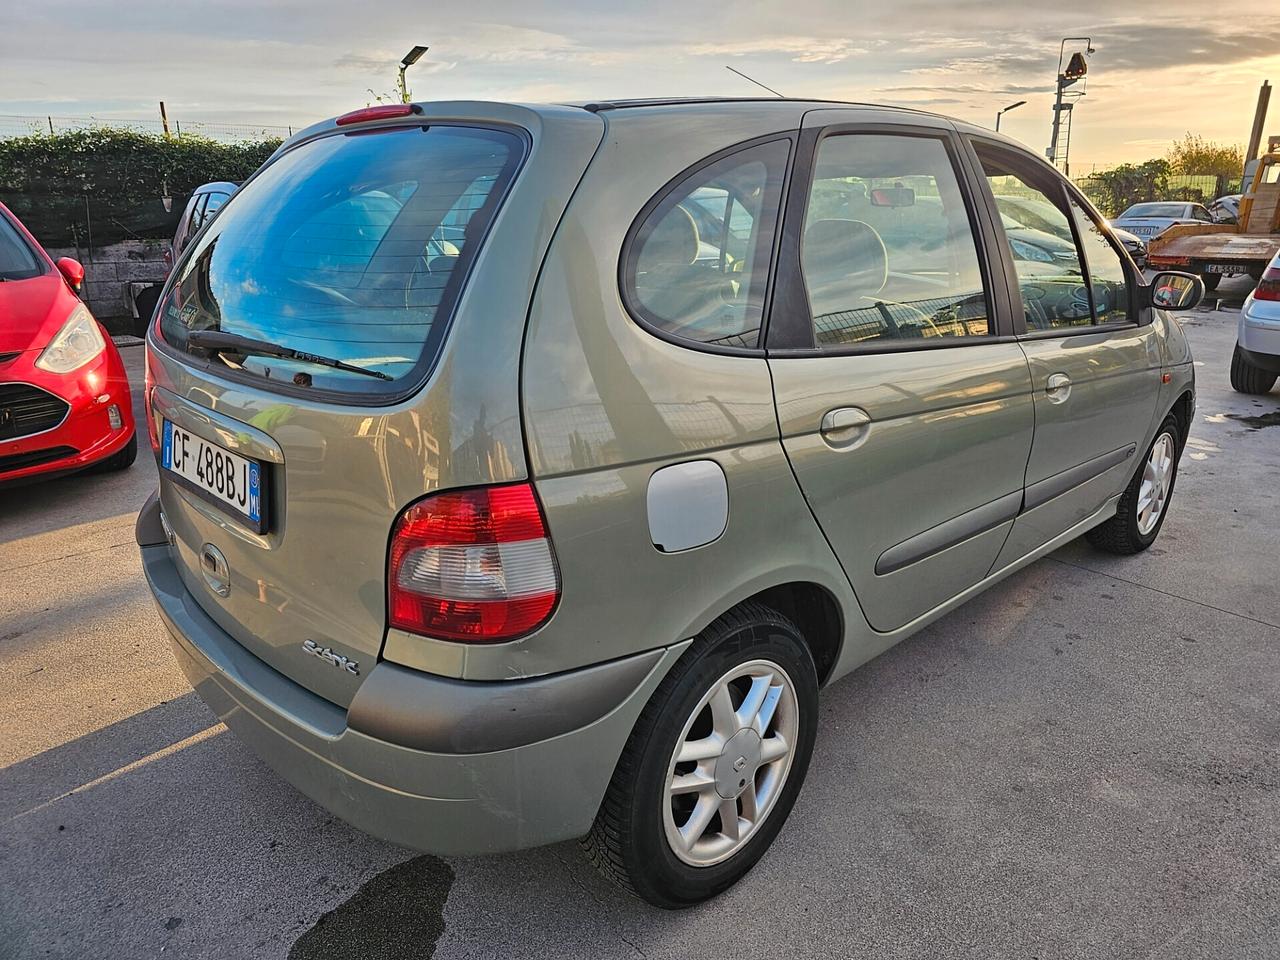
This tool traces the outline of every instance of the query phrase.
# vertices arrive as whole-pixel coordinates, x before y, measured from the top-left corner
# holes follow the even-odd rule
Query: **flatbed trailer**
[[[1155,269],[1181,269],[1202,276],[1207,290],[1213,290],[1223,275],[1247,274],[1257,281],[1280,247],[1280,153],[1269,153],[1260,158],[1250,191],[1241,201],[1239,222],[1235,224],[1183,224],[1172,226],[1148,243],[1148,265]]]

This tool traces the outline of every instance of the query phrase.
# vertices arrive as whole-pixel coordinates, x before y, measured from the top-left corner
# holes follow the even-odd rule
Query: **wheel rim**
[[[734,667],[713,684],[686,721],[668,767],[667,784],[662,800],[666,838],[676,857],[693,866],[708,866],[731,857],[750,840],[776,804],[789,775],[799,727],[798,707],[793,682],[781,665],[760,658]]]
[[[1163,433],[1155,440],[1144,467],[1138,495],[1137,512],[1137,525],[1139,533],[1146,536],[1156,527],[1167,502],[1174,474],[1175,443],[1170,433]]]

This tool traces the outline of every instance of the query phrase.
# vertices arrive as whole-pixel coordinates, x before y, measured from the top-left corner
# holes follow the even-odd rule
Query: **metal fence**
[[[156,119],[115,119],[92,117],[80,117],[9,115],[0,114],[0,138],[20,137],[43,134],[52,134],[102,128],[125,129],[163,135],[165,131],[163,121]],[[287,138],[298,128],[291,125],[271,125],[194,121],[185,121],[175,118],[169,118],[169,135],[180,138],[185,134],[203,137],[223,142],[236,142]]]
[[[1214,175],[1174,175],[1158,179],[1136,178],[1117,183],[1099,174],[1091,174],[1072,178],[1074,183],[1108,216],[1116,216],[1133,203],[1151,201],[1178,201],[1208,204],[1219,197],[1241,193],[1242,176],[1230,177]]]

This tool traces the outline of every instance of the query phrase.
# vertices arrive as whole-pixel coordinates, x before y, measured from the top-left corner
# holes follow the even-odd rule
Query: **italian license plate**
[[[1208,273],[1221,274],[1226,274],[1233,273],[1237,269],[1234,265],[1224,264],[1209,264],[1204,267],[1204,271]]]
[[[163,425],[161,466],[183,486],[260,532],[265,531],[267,524],[264,471],[259,461],[233,453],[166,420]]]

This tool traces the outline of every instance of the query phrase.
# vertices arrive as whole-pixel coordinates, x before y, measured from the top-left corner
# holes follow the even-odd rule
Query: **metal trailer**
[[[1249,190],[1241,200],[1237,224],[1186,224],[1172,226],[1150,241],[1148,248],[1148,264],[1155,269],[1184,269],[1202,276],[1207,290],[1214,290],[1223,275],[1246,274],[1258,281],[1268,264],[1280,249],[1280,152],[1267,153],[1259,159]]]

